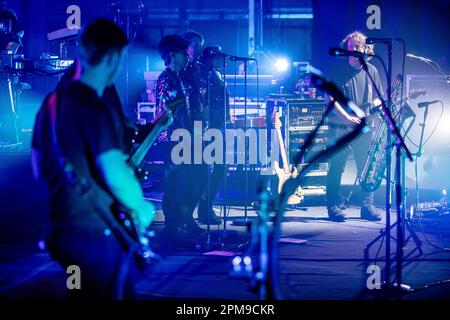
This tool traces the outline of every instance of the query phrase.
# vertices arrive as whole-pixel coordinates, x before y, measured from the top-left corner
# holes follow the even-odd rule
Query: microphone
[[[232,61],[256,61],[256,59],[255,58],[245,57],[241,57],[233,56],[229,55],[227,58]]]
[[[410,53],[406,54],[407,57],[418,60],[424,62],[428,63],[433,62],[431,59],[429,59],[419,56],[414,55]]]
[[[362,53],[357,51],[350,51],[340,48],[330,48],[329,51],[329,55],[338,57],[345,56],[351,56],[360,58],[364,58],[369,56],[373,56],[374,55]]]
[[[438,103],[441,101],[439,100],[433,100],[435,101],[426,102],[418,103],[418,108],[422,108],[427,107],[432,104]]]
[[[245,57],[241,57],[230,55],[213,49],[209,51],[209,55],[212,56],[219,56],[232,61],[256,61],[256,59],[254,58]]]
[[[367,38],[365,42],[366,44],[370,44],[381,43],[390,44],[392,43],[401,41],[401,39],[397,38]]]

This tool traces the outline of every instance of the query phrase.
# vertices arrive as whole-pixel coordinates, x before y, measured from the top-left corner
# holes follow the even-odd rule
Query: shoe
[[[381,216],[380,215],[376,210],[377,209],[373,206],[364,206],[366,207],[361,207],[361,219],[372,221],[379,221],[381,220]]]
[[[196,234],[192,231],[192,227],[189,228],[185,225],[177,227],[175,230],[165,228],[161,234],[161,239],[162,239],[176,246],[188,246],[190,247],[199,243],[201,243],[201,236],[198,230]],[[201,230],[202,234],[204,230],[198,227]]]
[[[218,216],[215,214],[214,210],[210,210],[209,213],[209,221],[208,220],[208,216],[206,214],[198,212],[198,222],[204,224],[208,224],[208,222],[209,222],[210,225],[219,225],[222,223],[222,219]]]
[[[196,236],[200,236],[204,234],[206,230],[200,227],[193,221],[192,222],[187,224],[188,225],[183,226],[183,228],[187,234],[193,235]]]
[[[343,211],[337,206],[336,205],[327,208],[328,212],[329,219],[332,221],[340,222],[344,222],[347,218]]]

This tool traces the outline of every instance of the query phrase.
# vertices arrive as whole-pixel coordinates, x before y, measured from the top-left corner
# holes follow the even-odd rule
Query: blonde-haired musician
[[[327,207],[329,218],[334,221],[345,221],[346,217],[340,206],[341,204],[340,191],[342,175],[349,155],[353,152],[359,175],[363,167],[372,138],[370,134],[364,134],[335,155],[330,161],[330,166],[327,178]],[[336,73],[336,77],[338,84],[343,85],[343,91],[348,98],[353,101],[359,106],[367,105],[364,111],[368,114],[371,102],[376,98],[375,91],[360,63],[357,57],[350,56],[345,64],[340,71]],[[351,110],[346,110],[345,107],[335,103],[334,113],[330,118],[330,124],[331,128],[329,137],[332,141],[340,134],[338,129],[332,127],[345,126],[351,126],[361,121]],[[347,50],[373,54],[373,46],[365,44],[367,37],[359,31],[355,31],[346,36],[341,43],[341,47]],[[361,218],[368,220],[377,221],[381,219],[374,206],[374,200],[373,193],[364,192],[361,210]],[[380,78],[376,67],[367,62],[369,72],[375,80],[381,91],[382,89]]]

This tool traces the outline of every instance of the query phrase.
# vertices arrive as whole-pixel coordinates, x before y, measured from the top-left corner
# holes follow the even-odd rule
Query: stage
[[[309,207],[287,211],[282,228],[282,239],[280,243],[280,276],[283,299],[288,300],[372,300],[387,297],[380,295],[381,290],[367,290],[367,265],[364,260],[364,248],[385,226],[384,222],[371,222],[359,219],[359,210],[351,207],[346,210],[349,219],[342,223],[327,221],[326,207]],[[217,243],[217,234],[221,235],[224,245],[210,249],[188,246],[168,248],[159,238],[163,217],[160,212],[153,227],[157,233],[154,242],[155,251],[162,256],[162,261],[153,263],[146,277],[136,283],[139,300],[215,300],[219,299],[258,300],[257,292],[251,290],[249,280],[230,277],[232,257],[245,251],[246,243],[249,239],[246,227],[236,227],[231,224],[232,220],[243,217],[243,207],[232,207],[229,216],[230,220],[225,234],[221,225],[219,233],[216,226],[212,227],[212,243]],[[45,252],[38,249],[37,244],[10,244],[0,246],[0,296],[2,300],[30,299],[34,300],[67,299],[66,274]],[[413,241],[409,241],[405,249],[405,261],[403,271],[403,282],[417,290],[433,283],[450,279],[450,251],[442,252],[428,242],[440,247],[450,247],[450,215],[441,216],[417,218],[412,219],[412,225],[422,243],[423,254],[419,254]],[[438,299],[450,299],[450,285],[446,283],[403,296],[407,300]],[[369,264],[375,264],[383,268],[384,248],[376,255],[381,242],[377,242],[371,249]],[[257,215],[252,209],[249,213],[250,220]],[[391,251],[395,253],[394,240]]]

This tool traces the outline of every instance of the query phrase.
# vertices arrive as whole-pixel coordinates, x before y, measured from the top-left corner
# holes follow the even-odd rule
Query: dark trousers
[[[193,213],[200,199],[203,192],[206,169],[205,165],[194,165],[182,164],[180,165],[171,165],[166,173],[164,193],[162,203],[163,212],[165,216],[165,224],[168,230],[175,231],[177,227],[187,224],[188,225],[194,223],[193,217]]]
[[[53,229],[47,239],[47,246],[53,259],[57,260],[66,271],[68,266],[75,265],[80,268],[81,282],[81,289],[68,289],[69,297],[73,299],[90,300],[105,300],[134,299],[135,295],[133,278],[135,269],[131,259],[131,255],[122,245],[113,234],[106,236],[104,232],[105,228],[97,228],[74,226],[66,226]],[[66,286],[66,282],[60,285]],[[67,278],[71,275],[67,273]]]
[[[203,215],[206,216],[212,209],[214,200],[219,189],[224,176],[225,164],[213,164],[211,172],[207,169],[205,177],[205,187],[202,194],[199,204],[199,216]]]
[[[342,174],[343,174],[347,160],[351,153],[353,153],[357,168],[358,175],[359,177],[365,163],[372,138],[371,134],[366,136],[362,136],[357,139],[351,144],[346,146],[330,159],[330,165],[326,183],[327,205],[329,207],[341,204],[340,203],[340,191]],[[374,196],[373,192],[367,192],[361,189],[363,193],[363,199],[362,206],[365,207],[373,205],[374,201]]]

